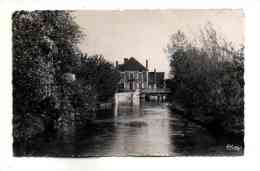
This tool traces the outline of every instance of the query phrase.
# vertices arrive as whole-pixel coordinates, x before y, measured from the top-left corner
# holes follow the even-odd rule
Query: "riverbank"
[[[244,137],[244,133],[243,122],[235,120],[231,120],[230,118],[226,117],[221,118],[217,117],[216,116],[215,118],[216,114],[210,114],[210,115],[204,112],[197,112],[194,110],[186,108],[182,105],[176,102],[177,101],[172,101],[169,106],[170,110],[174,111],[178,113],[184,118],[190,121],[200,125],[204,127],[208,130],[209,130],[212,135],[219,138],[224,136],[227,137],[232,137],[240,140],[240,144],[239,145],[243,147],[244,145],[244,141],[243,143]]]

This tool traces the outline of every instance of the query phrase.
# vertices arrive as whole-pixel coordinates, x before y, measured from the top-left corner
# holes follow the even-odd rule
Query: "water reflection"
[[[171,125],[172,131],[171,142],[175,149],[175,156],[209,156],[216,155],[220,156],[237,155],[242,155],[244,150],[237,151],[227,150],[227,144],[236,144],[240,146],[243,142],[243,138],[229,135],[230,136],[215,136],[205,128],[184,118],[180,115],[173,113],[175,120],[172,120]]]
[[[169,110],[166,103],[146,102],[137,106],[122,104],[118,105],[116,110],[109,112],[98,113],[96,118],[91,128],[89,124],[86,128],[93,135],[90,134],[83,136],[83,140],[79,142],[78,148],[81,155],[86,156],[172,156],[195,155],[241,155],[241,151],[236,153],[227,151],[225,147],[230,142],[229,139],[220,140],[213,136],[204,128],[183,118],[179,115]]]
[[[169,113],[166,108],[165,104],[160,104],[146,103],[139,106],[131,106],[123,105],[118,108],[118,115],[115,121],[117,125],[116,130],[115,128],[116,137],[115,141],[110,151],[110,155],[128,156],[126,155],[149,156],[162,156],[166,155],[167,156],[172,155],[172,147],[170,143],[170,135],[171,129],[169,125]]]
[[[232,151],[227,151],[226,146],[228,144],[232,144],[241,143],[241,139],[237,140],[232,137],[217,138],[211,135],[208,130],[198,125],[187,120],[178,114],[169,110],[166,103],[146,102],[136,106],[124,104],[119,104],[116,109],[109,111],[97,113],[95,120],[88,123],[82,128],[76,131],[75,142],[68,144],[61,144],[53,142],[49,142],[34,150],[37,151],[36,155],[61,156],[75,156],[79,157],[96,156],[168,156],[203,155],[242,155],[241,151],[236,152]]]

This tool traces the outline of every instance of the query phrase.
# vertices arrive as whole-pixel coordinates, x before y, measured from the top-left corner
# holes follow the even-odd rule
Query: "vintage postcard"
[[[19,10],[12,13],[12,67],[13,113],[12,127],[13,131],[13,156],[82,157],[124,157],[133,156],[138,157],[219,156],[244,156],[244,23],[245,17],[242,9],[166,9],[164,10],[77,10],[70,11],[58,10],[37,10],[33,11]]]

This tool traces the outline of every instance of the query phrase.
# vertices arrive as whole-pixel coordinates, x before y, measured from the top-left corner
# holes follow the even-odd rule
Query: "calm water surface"
[[[86,127],[78,137],[76,148],[76,153],[81,156],[171,156],[194,155],[239,155],[241,152],[230,151],[226,149],[226,144],[236,144],[236,140],[234,139],[229,140],[224,138],[218,139],[214,137],[204,128],[186,120],[179,115],[169,110],[167,103],[145,102],[139,106],[123,105],[119,105],[117,111],[111,112],[99,113],[91,126]]]
[[[82,128],[76,131],[76,134],[74,143],[60,144],[53,141],[37,143],[37,147],[33,151],[32,155],[41,156],[72,157],[121,156],[171,156],[218,155],[242,155],[242,150],[234,150],[231,148],[227,149],[228,144],[234,145],[241,144],[241,141],[233,137],[216,138],[204,128],[183,118],[178,114],[168,109],[167,103],[145,102],[139,106],[123,105],[119,105],[117,109],[105,112],[97,113],[96,118],[91,122],[87,124]]]

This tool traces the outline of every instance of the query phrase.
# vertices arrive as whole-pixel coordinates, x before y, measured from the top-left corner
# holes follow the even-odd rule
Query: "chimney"
[[[157,88],[157,84],[156,75],[156,69],[154,69],[154,88]]]
[[[146,68],[148,71],[148,60],[146,58]]]
[[[116,68],[118,68],[118,61],[116,59]]]
[[[124,58],[124,65],[128,60],[128,58]]]

